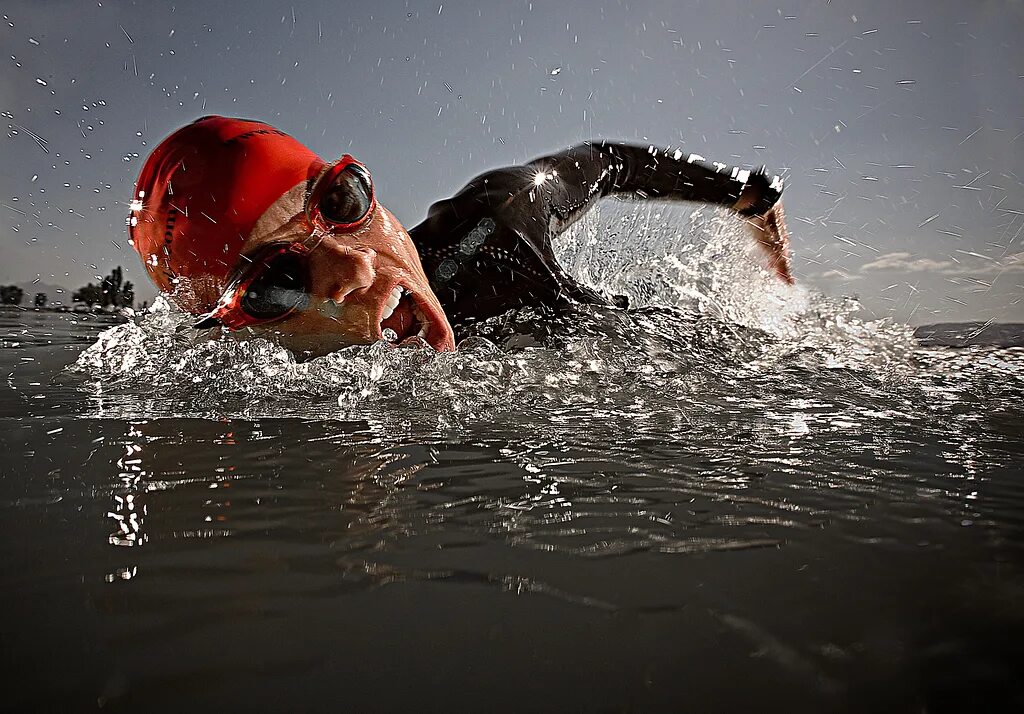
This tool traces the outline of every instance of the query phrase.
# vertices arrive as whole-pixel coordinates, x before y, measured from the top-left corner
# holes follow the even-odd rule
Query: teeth
[[[381,317],[381,322],[391,317],[394,311],[400,302],[405,290],[402,286],[395,286],[385,301]]]
[[[409,292],[401,286],[395,286],[385,301],[381,316],[381,323],[391,317],[401,300],[404,294]]]
[[[386,300],[382,311],[381,318],[382,323],[393,315],[394,311],[404,296],[411,295],[411,292],[402,286],[396,286],[391,292]],[[426,339],[430,331],[431,323],[418,306],[415,301],[411,301],[411,311],[421,326],[416,336],[420,338]],[[382,331],[385,339],[391,342],[398,338],[392,330],[386,328]]]

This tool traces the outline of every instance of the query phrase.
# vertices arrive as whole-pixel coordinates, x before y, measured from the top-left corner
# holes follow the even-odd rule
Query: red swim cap
[[[176,131],[156,147],[145,162],[135,188],[128,223],[129,240],[142,259],[151,280],[164,292],[170,294],[181,308],[199,314],[212,308],[223,290],[245,242],[258,219],[285,192],[315,176],[325,164],[316,154],[283,132],[259,121],[208,116]]]

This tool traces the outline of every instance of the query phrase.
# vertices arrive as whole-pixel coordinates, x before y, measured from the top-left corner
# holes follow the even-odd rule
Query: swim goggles
[[[310,233],[305,239],[288,243],[272,243],[249,255],[244,255],[214,310],[200,318],[193,326],[198,329],[222,326],[232,330],[281,320],[309,306],[308,256],[327,235],[351,233],[361,228],[371,219],[376,207],[372,180],[366,168],[352,156],[346,155],[338,161],[328,165],[311,181],[304,200],[304,212]]]

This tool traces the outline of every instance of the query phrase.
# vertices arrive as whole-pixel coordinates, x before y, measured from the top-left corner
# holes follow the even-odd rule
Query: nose
[[[311,280],[312,294],[341,303],[348,294],[371,287],[376,279],[376,250],[364,247],[353,247],[326,239],[310,256]]]

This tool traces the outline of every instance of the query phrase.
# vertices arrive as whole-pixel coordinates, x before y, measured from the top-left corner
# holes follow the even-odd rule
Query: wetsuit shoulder
[[[537,305],[555,305],[563,301],[605,302],[599,294],[573,280],[559,265],[552,249],[551,238],[561,230],[552,222],[561,203],[547,200],[548,190],[542,191],[535,183],[536,170],[527,165],[502,168],[478,176],[451,198],[432,204],[427,219],[410,230],[426,274],[452,324],[487,318],[518,307]]]

